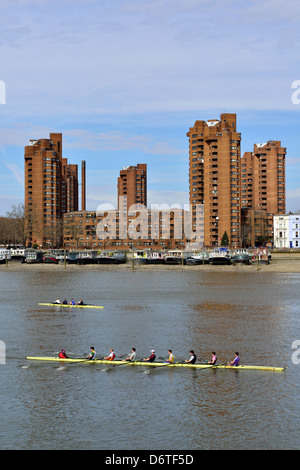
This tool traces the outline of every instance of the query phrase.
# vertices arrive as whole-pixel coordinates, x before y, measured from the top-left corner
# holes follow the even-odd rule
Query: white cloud
[[[48,138],[51,131],[52,132],[61,132],[60,130],[54,129],[50,127],[42,126],[35,124],[16,123],[10,127],[0,127],[0,143],[1,147],[12,146],[18,146],[22,147],[22,153],[24,148],[28,144],[31,139]]]
[[[295,1],[253,1],[249,3],[220,1],[212,8],[211,2],[191,0],[187,4],[181,1],[157,0],[153,2],[132,0],[127,2],[116,1],[109,3],[90,2],[86,3],[61,1],[55,8],[50,8],[50,2],[38,2],[39,8],[33,9],[30,2],[17,2],[22,6],[19,15],[10,13],[10,8],[5,9],[6,15],[0,39],[3,46],[1,52],[2,78],[7,84],[7,113],[12,112],[17,115],[27,112],[45,115],[68,113],[79,117],[89,113],[138,113],[158,111],[187,111],[215,107],[233,108],[237,110],[248,108],[291,109],[290,84],[297,76],[298,70],[295,55],[299,46],[299,32],[295,28],[291,37],[287,37],[290,19],[296,18],[299,7]],[[278,48],[278,41],[280,36],[291,45],[288,50]]]
[[[81,149],[93,151],[107,150],[114,151],[126,151],[128,150],[139,151],[143,153],[150,153],[154,155],[165,155],[176,156],[184,154],[185,150],[179,147],[179,143],[175,139],[157,138],[149,134],[136,134],[129,131],[125,132],[113,130],[105,132],[101,132],[84,129],[53,129],[37,125],[16,124],[14,127],[0,129],[0,142],[2,146],[8,146],[17,145],[23,147],[27,145],[31,139],[48,138],[51,132],[62,132],[63,136],[63,147],[67,149]]]
[[[154,186],[158,173],[156,156],[175,157],[182,171],[182,161],[187,155],[185,134],[194,119],[215,117],[215,110],[251,115],[251,124],[260,132],[270,129],[267,119],[259,125],[255,122],[256,110],[288,110],[296,130],[300,107],[292,104],[292,82],[300,78],[298,64],[300,33],[297,22],[300,14],[300,2],[296,0],[252,0],[244,3],[239,0],[151,0],[114,0],[110,2],[100,2],[96,0],[62,0],[58,2],[47,0],[0,0],[0,38],[1,64],[0,79],[6,83],[6,104],[0,107],[0,146],[19,146],[18,158],[23,160],[23,149],[30,139],[48,137],[50,132],[63,132],[63,149],[68,151],[69,160],[74,161],[73,155],[80,156],[81,149],[90,152],[87,168],[94,169],[105,163],[119,172],[119,160],[139,157],[151,165]],[[183,123],[183,135],[167,138],[162,131],[175,124],[179,129],[177,118],[184,115],[192,118],[190,124]],[[175,202],[176,196],[166,176],[166,185],[171,193],[153,193],[153,198],[159,203],[164,199]],[[286,146],[295,139],[284,130],[289,139],[279,136]],[[151,126],[139,125],[150,120],[159,115],[160,122],[151,122]],[[13,166],[11,170],[21,182],[20,174]],[[186,198],[180,191],[176,194],[180,201]],[[105,194],[98,196],[91,191],[91,197],[103,199]],[[243,134],[243,142],[248,139],[247,128]],[[273,113],[286,124],[284,116]],[[183,179],[188,181],[188,168]],[[19,160],[14,160],[14,164],[20,167]],[[298,170],[295,159],[291,164]]]
[[[134,150],[138,150],[144,153],[171,155],[177,155],[182,154],[182,150],[176,147],[176,142],[173,142],[166,139],[154,139],[153,136],[147,135],[141,135],[116,131],[102,132],[93,132],[88,130],[76,129],[64,130],[65,146],[70,149],[75,148],[80,148],[90,150],[111,150],[115,151]]]
[[[20,185],[24,186],[24,171],[16,165],[12,163],[8,163],[10,164],[6,164],[6,166],[12,173],[15,179]]]

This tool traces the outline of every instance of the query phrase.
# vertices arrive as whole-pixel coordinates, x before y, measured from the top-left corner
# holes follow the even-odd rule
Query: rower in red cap
[[[59,353],[59,356],[58,357],[62,359],[64,358],[68,358],[67,354],[66,353],[65,349],[61,349]]]

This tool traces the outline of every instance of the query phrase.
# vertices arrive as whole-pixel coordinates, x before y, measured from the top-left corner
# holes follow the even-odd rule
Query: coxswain
[[[209,361],[208,364],[213,365],[215,365],[217,361],[216,351],[215,353],[214,351],[210,354],[212,354],[211,359],[210,363]]]
[[[59,356],[58,357],[62,359],[64,358],[68,358],[67,354],[66,353],[65,349],[61,349],[59,353]]]
[[[114,348],[110,348],[110,354],[106,357],[104,357],[104,360],[108,360],[112,361],[114,360],[116,356],[113,349]]]
[[[136,348],[132,348],[132,351],[129,357],[124,360],[128,361],[133,362],[136,360]]]
[[[88,356],[85,358],[91,360],[95,360],[96,356],[96,352],[93,346],[91,347],[90,348],[90,352]]]
[[[234,366],[238,366],[239,364],[240,359],[239,356],[239,352],[235,352],[235,356],[234,360],[228,363],[227,364],[227,365]]]
[[[196,354],[195,355],[194,350],[190,350],[191,357],[190,358],[190,359],[185,361],[186,363],[195,364],[197,359]]]
[[[168,359],[165,361],[168,363],[172,363],[170,364],[174,363],[174,358],[175,360],[174,354],[173,354],[171,349],[169,349],[168,352]]]
[[[149,357],[148,358],[144,358],[143,361],[146,361],[151,363],[155,361],[156,357],[155,352],[155,350],[151,350],[150,353],[151,353]]]

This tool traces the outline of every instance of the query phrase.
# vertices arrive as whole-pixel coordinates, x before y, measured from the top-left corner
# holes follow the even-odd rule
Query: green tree
[[[225,231],[222,237],[221,244],[221,246],[228,246],[229,242],[229,239],[226,231]]]

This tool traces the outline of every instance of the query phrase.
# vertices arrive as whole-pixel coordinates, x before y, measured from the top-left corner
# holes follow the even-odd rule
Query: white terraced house
[[[274,229],[274,248],[300,248],[300,214],[287,214],[285,215],[275,215],[273,219]]]

